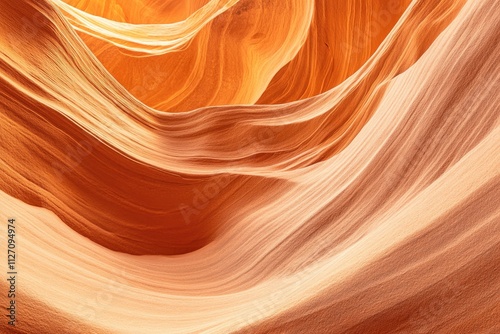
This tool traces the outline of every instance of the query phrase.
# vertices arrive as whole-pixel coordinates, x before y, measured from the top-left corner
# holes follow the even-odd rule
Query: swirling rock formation
[[[2,333],[495,333],[500,332],[500,205],[500,94],[500,4],[494,0],[307,1],[301,0],[209,0],[169,1],[21,0],[1,3],[0,20],[0,174],[0,248],[8,244],[7,219],[15,217],[18,253],[17,326],[1,322]],[[7,252],[1,251],[0,265],[6,273]],[[8,281],[0,281],[3,306]]]

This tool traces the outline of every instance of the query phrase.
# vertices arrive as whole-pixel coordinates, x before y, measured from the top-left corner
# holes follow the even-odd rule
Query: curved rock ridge
[[[386,1],[222,0],[161,1],[153,0],[22,0],[2,3],[0,14],[0,248],[17,240],[17,325],[11,327],[5,317],[0,324],[1,333],[430,333],[497,333],[500,329],[498,302],[500,287],[500,158],[500,4],[493,0]],[[2,271],[8,262],[7,251],[0,251]],[[10,283],[5,279],[0,282],[0,291],[9,291]],[[15,238],[8,227],[8,219],[15,219]],[[1,305],[8,305],[7,294],[2,293]]]

